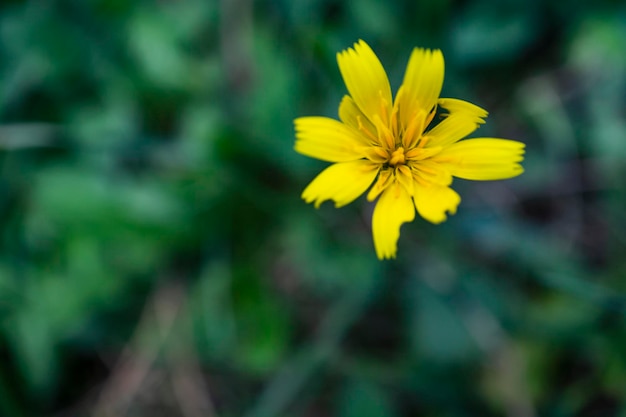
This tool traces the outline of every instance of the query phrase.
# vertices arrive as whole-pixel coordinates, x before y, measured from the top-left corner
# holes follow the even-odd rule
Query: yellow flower
[[[403,80],[394,100],[385,70],[373,50],[361,39],[354,47],[337,54],[338,65],[349,94],[344,97],[339,106],[339,121],[324,117],[302,117],[295,120],[296,139],[295,150],[303,155],[334,163],[316,177],[301,194],[306,203],[314,202],[316,209],[325,200],[333,200],[337,208],[350,203],[362,194],[373,184],[367,196],[369,202],[378,198],[372,217],[372,230],[375,249],[379,259],[395,258],[401,225],[414,219],[416,210],[425,219],[433,223],[440,223],[446,220],[446,213],[454,214],[461,198],[450,186],[454,177],[475,180],[494,180],[514,177],[524,172],[520,163],[523,159],[524,144],[516,141],[491,138],[462,139],[476,130],[488,115],[485,110],[466,101],[448,98],[439,98],[444,76],[444,60],[441,51],[415,48],[410,57]],[[434,127],[430,127],[439,106],[446,110],[445,118]]]

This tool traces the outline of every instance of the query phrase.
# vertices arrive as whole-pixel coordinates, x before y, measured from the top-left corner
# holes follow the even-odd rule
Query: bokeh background
[[[504,0],[358,0],[145,0],[12,0],[0,5],[0,416],[233,416],[256,417],[305,416],[368,417],[433,416],[626,416],[626,52],[626,6],[623,1]],[[515,139],[527,143],[526,174],[501,182],[454,181],[463,200],[457,214],[438,227],[420,219],[402,228],[397,261],[377,261],[369,232],[372,205],[362,199],[340,210],[327,203],[318,210],[300,200],[301,189],[327,164],[294,153],[293,118],[306,115],[334,116],[345,91],[334,56],[361,37],[378,53],[396,90],[413,46],[442,48],[447,63],[443,96],[467,99],[491,111],[488,121],[475,135]]]

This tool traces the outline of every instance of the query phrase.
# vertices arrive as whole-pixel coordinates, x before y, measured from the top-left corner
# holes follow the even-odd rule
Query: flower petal
[[[449,111],[449,115],[461,114],[474,119],[476,123],[482,124],[487,116],[488,112],[480,107],[476,105],[466,101],[458,99],[446,98],[442,98],[438,100],[439,106]]]
[[[333,164],[320,173],[305,189],[302,194],[302,198],[308,203],[314,202],[316,209],[320,206],[323,201],[330,200],[335,200],[335,207],[341,207],[353,201],[366,191],[368,187],[372,184],[379,170],[379,165],[373,164],[369,161],[365,160],[358,160],[356,161],[346,162]]]
[[[364,138],[368,140],[371,145],[378,144],[379,140],[376,136],[377,129],[369,120],[359,108],[354,101],[349,95],[345,95],[342,100],[339,107],[339,117],[343,123],[363,133]]]
[[[411,120],[421,109],[425,115],[429,114],[436,104],[443,85],[444,73],[444,59],[440,50],[431,50],[419,48],[415,48],[412,53],[407,66],[402,85],[403,94],[397,98],[401,101],[399,109],[400,113],[400,119],[405,127]]]
[[[439,105],[450,112],[442,116],[446,118],[425,134],[424,139],[426,142],[426,147],[435,147],[439,146],[444,147],[456,142],[475,131],[480,125],[485,123],[484,118],[488,115],[487,111],[473,104],[463,100],[446,98],[437,100]]]
[[[324,117],[302,117],[296,119],[294,123],[296,132],[295,150],[303,155],[330,162],[341,162],[357,160],[362,158],[363,156],[359,150],[362,146],[370,144],[359,133],[352,128],[336,120]]]
[[[391,88],[384,68],[373,51],[363,40],[359,40],[353,48],[349,48],[337,54],[339,68],[349,93],[360,110],[373,122],[376,117],[388,118],[392,103]]]
[[[432,159],[447,169],[454,176],[461,178],[473,180],[493,180],[511,178],[521,174],[523,169],[520,163],[523,159],[525,145],[520,142],[505,139],[485,138],[478,138],[458,142],[446,148]]]
[[[420,183],[425,186],[430,185],[434,185],[447,187],[452,183],[453,179],[451,173],[446,168],[446,167],[432,160],[425,160],[413,165],[412,163],[411,168],[413,180]]]
[[[400,228],[403,223],[412,221],[415,216],[415,209],[411,201],[411,198],[403,186],[396,182],[388,187],[383,193],[376,204],[373,214],[372,221],[372,230],[374,243],[378,259],[395,258],[397,250],[397,244],[400,234]]]
[[[394,179],[393,173],[392,169],[387,168],[381,170],[375,183],[368,193],[367,200],[371,202],[375,200],[388,186],[390,186]]]
[[[424,185],[420,183],[415,183],[416,190],[413,199],[414,199],[415,207],[420,215],[425,219],[435,224],[441,223],[447,219],[446,212],[452,214],[456,214],[456,209],[461,200],[460,196],[451,188],[437,185]]]
[[[425,145],[426,148],[439,147],[444,147],[456,142],[464,138],[476,130],[479,126],[475,117],[472,117],[465,114],[459,114],[455,113],[448,116],[424,135],[422,139],[426,142]]]

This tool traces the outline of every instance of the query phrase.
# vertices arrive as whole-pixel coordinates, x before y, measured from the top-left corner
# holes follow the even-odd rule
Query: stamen
[[[430,183],[423,178],[421,176],[419,173],[414,171],[412,176],[414,181],[420,185],[425,186],[430,186]]]
[[[390,150],[395,148],[395,140],[391,132],[387,126],[386,126],[377,114],[374,118],[374,123],[378,133],[379,141],[381,145],[386,144]]]
[[[364,154],[367,159],[375,163],[379,164],[383,164],[388,162],[390,156],[388,151],[378,146],[374,146],[370,147],[365,147],[360,151]]]
[[[399,131],[400,129],[398,117],[399,113],[399,107],[404,94],[404,86],[401,86],[398,91],[395,98],[393,105],[391,116],[391,129],[394,137],[399,139]]]
[[[420,140],[416,147],[417,148],[424,148],[425,144],[427,143],[430,138],[430,136],[426,135],[422,135],[424,136],[421,136]]]
[[[388,169],[380,171],[377,181],[370,190],[366,198],[369,201],[373,201],[379,195],[390,185],[392,177],[390,169],[389,171]]]
[[[366,128],[362,122],[362,117],[359,115],[357,115],[357,121],[359,130],[361,131],[375,143],[379,142],[378,141],[378,138],[371,132]]]
[[[394,166],[404,164],[406,161],[404,153],[404,148],[400,147],[395,150],[392,153],[391,157],[389,161],[389,165]]]
[[[433,119],[436,113],[437,107],[435,107],[428,116],[424,122],[422,129],[422,132],[429,126]],[[430,138],[428,135],[422,135],[417,146],[419,148],[423,148]]]
[[[405,155],[407,159],[412,160],[418,160],[423,158],[418,158],[421,156],[422,152],[422,150],[418,148],[414,148],[409,150],[408,150]]]
[[[423,160],[431,157],[435,155],[441,151],[443,147],[433,147],[429,148],[415,147],[406,152],[405,156],[407,160],[411,160],[416,161]]]
[[[429,115],[424,126],[424,129],[428,127],[428,126],[432,121],[435,115],[437,110],[437,106],[436,105]]]
[[[446,170],[442,168],[437,166],[437,164],[431,164],[429,167],[428,164],[421,163],[414,166],[413,172],[413,176],[416,180],[420,179],[430,184],[433,184],[447,186],[452,183],[452,177],[450,173]]]
[[[417,143],[420,138],[422,133],[424,129],[424,112],[425,111],[421,110],[413,115],[404,133],[403,138],[403,142],[404,146],[410,149],[414,147]]]
[[[414,190],[412,178],[412,173],[410,168],[406,165],[398,165],[395,170],[395,175],[399,183],[405,188],[409,195],[414,195]]]

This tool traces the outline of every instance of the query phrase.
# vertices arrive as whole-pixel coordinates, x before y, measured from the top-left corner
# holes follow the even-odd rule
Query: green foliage
[[[568,416],[623,415],[626,396],[626,259],[626,165],[626,54],[626,8],[619,2],[502,1],[434,1],[238,0],[202,1],[47,0],[2,2],[0,14],[0,415],[21,416],[187,416],[206,415],[262,417],[291,416],[390,417],[401,416]],[[396,89],[413,46],[442,48],[446,61],[445,95],[474,101],[491,112],[479,135],[517,139],[527,144],[526,173],[516,179],[495,183],[455,182],[463,200],[457,214],[438,227],[418,219],[402,228],[397,261],[378,262],[369,232],[372,206],[362,199],[340,210],[327,203],[317,210],[300,200],[300,192],[326,164],[294,153],[293,118],[306,115],[335,116],[344,88],[334,55],[361,37],[379,54]]]

